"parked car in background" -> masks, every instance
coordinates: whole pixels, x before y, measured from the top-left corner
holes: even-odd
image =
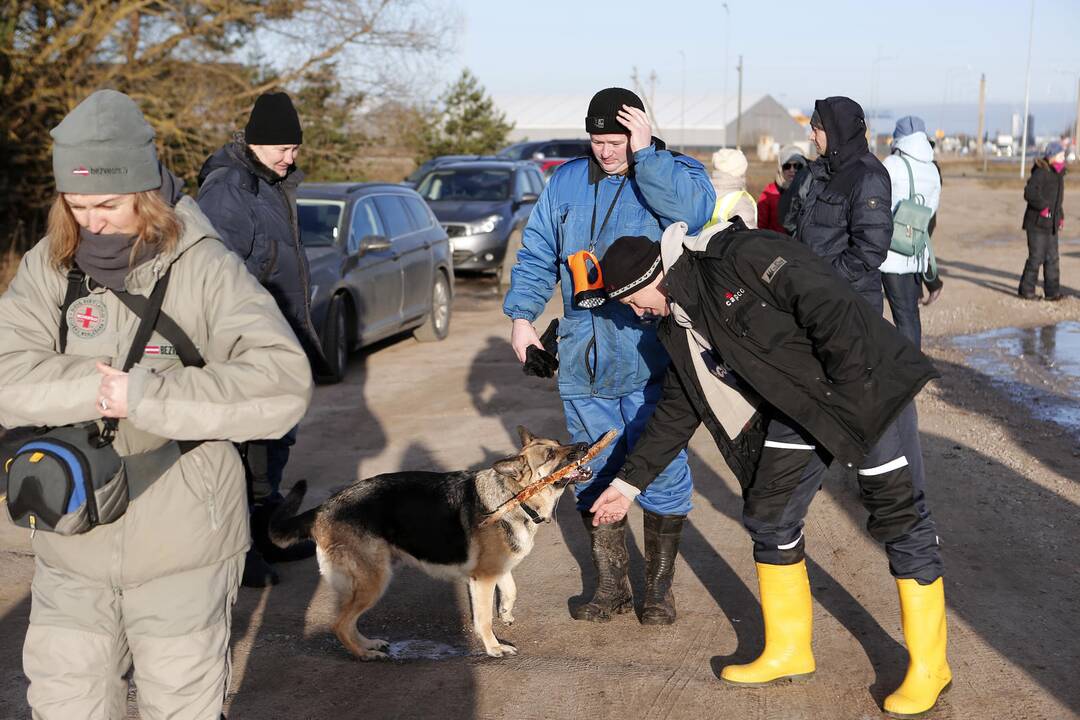
[[[419,341],[442,341],[449,332],[454,275],[448,236],[425,202],[412,190],[400,185],[376,183],[301,184],[297,192],[298,218],[301,238],[311,269],[311,313],[336,382],[344,375],[350,351],[409,329]]]
[[[437,166],[453,162],[469,160],[496,159],[495,156],[473,155],[442,155],[430,159],[423,163],[415,170],[403,179],[402,184],[414,188],[418,185],[419,181],[429,172]]]
[[[521,241],[521,233],[543,188],[543,179],[535,164],[528,161],[482,160],[459,162],[437,166],[420,181],[416,191],[429,205],[450,238],[455,271],[493,271],[501,284],[509,278],[509,270]]]
[[[498,157],[517,160],[531,160],[535,162],[545,177],[549,177],[554,168],[570,159],[586,155],[591,152],[590,140],[585,139],[564,139],[555,140],[520,142],[504,148],[497,153]]]

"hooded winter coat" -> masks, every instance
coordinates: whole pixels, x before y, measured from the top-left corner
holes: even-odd
[[[1034,163],[1030,177],[1025,187],[1024,196],[1028,204],[1024,214],[1022,229],[1027,230],[1031,228],[1057,236],[1061,222],[1064,218],[1063,205],[1064,179],[1067,169],[1060,173],[1054,170],[1046,158],[1039,158]],[[1049,215],[1044,217],[1041,212],[1049,208]]]
[[[695,328],[713,348],[720,367],[735,374],[737,384],[775,409],[801,426],[844,465],[858,466],[885,430],[929,380],[938,376],[930,361],[868,305],[813,252],[779,233],[748,229],[737,221],[711,237],[704,251],[685,251],[663,278],[669,299],[684,310]],[[736,439],[730,439],[706,398],[683,332],[678,331],[673,313],[659,322],[658,335],[672,358],[661,401],[618,476],[641,489],[688,443],[700,423],[704,422],[737,478],[746,487],[753,476],[764,439],[762,416],[755,415]]]
[[[206,362],[204,367],[183,367],[174,353],[147,354],[129,373],[128,418],[121,420],[114,446],[121,456],[153,450],[170,440],[207,440],[186,454],[139,496],[118,520],[74,537],[38,531],[32,541],[38,559],[62,572],[122,587],[218,563],[245,550],[250,540],[244,472],[233,441],[282,436],[301,419],[311,397],[312,381],[308,361],[273,299],[255,280],[236,256],[219,241],[216,232],[194,201],[184,196],[174,208],[184,227],[178,246],[130,270],[125,281],[128,292],[148,296],[167,268],[172,268],[163,309],[191,339]],[[100,322],[92,332],[69,332],[65,354],[58,353],[60,312],[68,280],[50,261],[48,236],[25,255],[7,292],[0,299],[0,423],[6,427],[60,425],[99,419],[95,401],[100,383],[97,360],[121,367],[140,320],[113,293],[98,287],[88,298]],[[168,347],[168,341],[155,333],[150,344]]]
[[[815,109],[821,119],[827,138],[826,153],[810,164],[801,186],[796,191],[800,197],[795,237],[824,259],[862,295],[879,309],[883,304],[879,268],[886,256],[892,237],[891,180],[883,165],[869,150],[865,136],[866,127],[861,107],[850,98],[831,97],[815,103]]]
[[[939,205],[941,189],[941,179],[937,167],[933,164],[934,152],[925,133],[918,131],[898,138],[893,145],[893,153],[882,162],[891,180],[891,212],[895,214],[897,208],[902,201],[909,198],[912,188],[905,159],[910,167],[914,193],[922,196],[923,203],[936,214]],[[891,250],[879,269],[882,273],[905,274],[925,271],[927,267],[927,256],[920,258],[902,255]]]
[[[317,374],[327,370],[321,345],[310,316],[310,272],[306,255],[300,240],[295,199],[296,188],[303,179],[303,173],[294,167],[282,178],[260,163],[240,137],[211,154],[200,170],[198,204],[220,234],[222,241],[239,256],[253,276],[271,293],[308,355]]]

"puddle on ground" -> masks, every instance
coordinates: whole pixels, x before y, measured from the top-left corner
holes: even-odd
[[[388,653],[391,659],[398,660],[439,660],[467,655],[467,650],[428,640],[403,640],[390,643]]]
[[[1033,328],[1001,328],[977,334],[957,337],[953,342],[967,354],[967,365],[990,377],[993,384],[1007,393],[1011,399],[1028,406],[1033,416],[1056,424],[1080,437],[1080,322],[1071,321]]]

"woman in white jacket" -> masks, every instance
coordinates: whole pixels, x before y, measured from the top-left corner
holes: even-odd
[[[883,161],[891,179],[892,209],[894,213],[901,201],[908,198],[912,192],[906,165],[910,167],[915,194],[922,196],[925,204],[936,214],[940,200],[941,180],[938,169],[933,163],[934,151],[926,134],[924,120],[914,116],[906,116],[898,120],[894,131],[892,154]],[[927,269],[929,250],[922,257],[906,256],[890,250],[886,259],[880,267],[884,292],[898,331],[921,348],[921,324],[918,303],[929,304],[939,296],[941,287],[940,279],[927,286],[931,293],[922,301],[923,272]]]

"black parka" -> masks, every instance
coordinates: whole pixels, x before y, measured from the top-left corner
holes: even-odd
[[[885,430],[929,380],[939,375],[929,360],[865,302],[812,251],[782,234],[763,230],[747,230],[740,220],[712,238],[704,253],[686,251],[664,276],[666,292],[689,316],[694,327],[709,342],[724,366],[765,402],[735,443],[729,439],[710,409],[701,390],[684,332],[670,315],[661,321],[658,334],[671,358],[663,396],[618,476],[643,490],[685,445],[703,420],[728,463],[745,488],[757,466],[767,418],[783,414],[808,431],[827,451],[846,465],[858,466]]]
[[[1041,158],[1035,161],[1030,177],[1025,187],[1024,196],[1027,203],[1021,228],[1027,230],[1033,228],[1053,235],[1057,235],[1060,222],[1064,217],[1063,208],[1064,179],[1065,171],[1057,173],[1045,158]],[[1050,209],[1049,217],[1043,217],[1041,214],[1044,209]]]
[[[326,374],[326,360],[310,317],[310,272],[306,255],[300,240],[296,207],[295,192],[304,175],[294,168],[286,177],[279,177],[259,161],[242,141],[236,140],[225,145],[208,158],[200,170],[198,204],[220,234],[223,242],[241,258],[248,269],[272,295],[309,357],[314,372],[318,375]]]
[[[865,136],[866,128],[861,107],[847,97],[831,97],[817,102],[815,108],[823,124],[827,139],[827,153],[810,164],[792,201],[798,206],[795,237],[823,258],[865,298],[880,309],[883,302],[879,267],[886,257],[892,238],[891,183],[887,170],[869,150]]]

